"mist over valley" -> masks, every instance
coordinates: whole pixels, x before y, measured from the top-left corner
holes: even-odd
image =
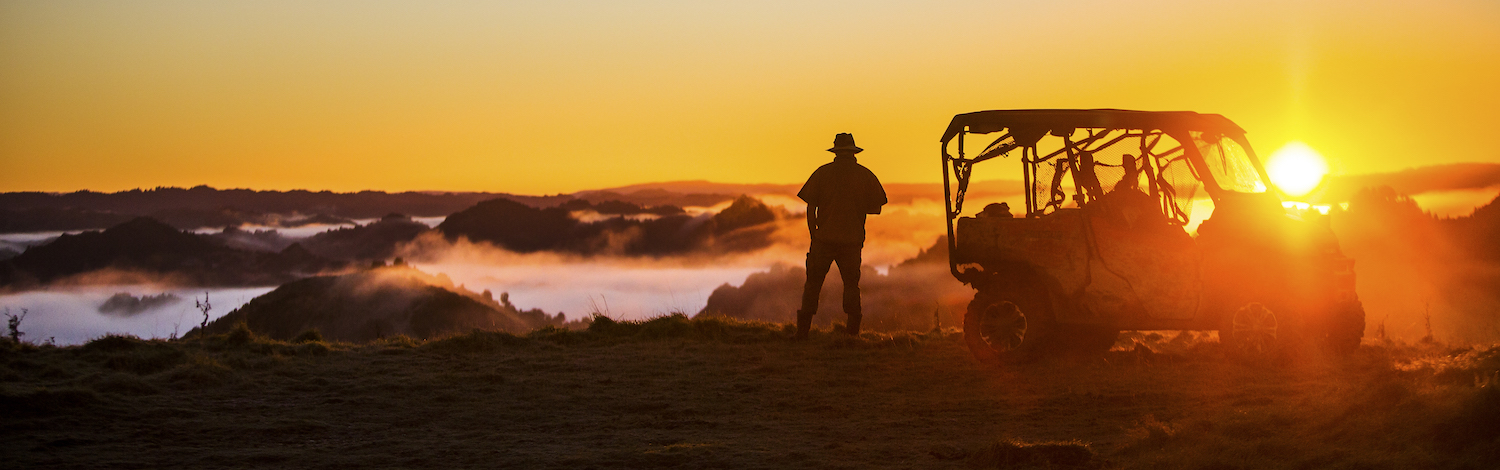
[[[702,182],[645,184],[551,196],[474,193],[339,193],[162,188],[118,193],[0,193],[0,251],[0,306],[33,310],[50,319],[27,324],[36,334],[74,345],[111,329],[82,326],[98,320],[101,290],[114,286],[162,285],[159,293],[198,289],[266,292],[283,283],[312,276],[354,273],[398,258],[420,271],[449,278],[460,291],[504,293],[517,306],[580,321],[598,313],[620,319],[641,319],[673,313],[718,315],[783,323],[794,318],[807,242],[795,185],[731,185]],[[1459,165],[1335,179],[1321,199],[1347,193],[1350,201],[1330,217],[1346,251],[1356,259],[1360,291],[1370,315],[1369,330],[1412,340],[1426,335],[1429,315],[1434,334],[1453,340],[1478,341],[1500,337],[1495,318],[1497,256],[1486,242],[1495,232],[1492,202],[1471,215],[1443,218],[1421,212],[1422,197],[1465,191],[1492,199],[1500,179],[1490,166]],[[891,184],[891,205],[869,221],[864,291],[873,329],[903,330],[962,325],[962,311],[973,292],[947,275],[940,186]],[[970,207],[1020,198],[1016,182],[978,182],[970,192]],[[160,315],[128,316],[104,323],[133,334],[163,337]],[[838,276],[830,276],[818,321],[821,326],[837,321]],[[1384,185],[1352,190],[1351,185],[1394,182],[1423,192],[1411,197]],[[215,318],[235,310],[227,305],[212,312]]]

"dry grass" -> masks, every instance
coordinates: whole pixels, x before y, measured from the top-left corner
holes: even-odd
[[[1139,335],[1105,356],[1060,360],[1005,370],[984,369],[970,360],[956,333],[867,334],[855,339],[822,331],[806,342],[789,342],[785,325],[668,316],[645,322],[596,321],[588,331],[548,329],[521,336],[484,331],[424,342],[398,336],[366,344],[326,343],[310,332],[291,342],[271,341],[243,329],[196,340],[169,342],[110,336],[74,348],[0,345],[0,443],[8,467],[186,467],[857,468],[1486,468],[1500,459],[1500,349],[1370,343],[1348,359],[1310,358],[1285,367],[1225,362],[1212,341]]]

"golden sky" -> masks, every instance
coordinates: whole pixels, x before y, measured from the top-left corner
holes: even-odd
[[[539,194],[657,181],[697,179],[739,183],[797,183],[830,157],[826,150],[836,132],[854,132],[865,164],[887,182],[939,182],[937,139],[953,114],[985,109],[1103,107],[1221,113],[1241,124],[1262,157],[1296,139],[1327,156],[1335,173],[1365,173],[1461,161],[1500,162],[1494,131],[1500,119],[1500,1],[1318,1],[752,2],[654,1],[609,2],[163,1],[97,2],[7,0],[0,4],[0,191],[118,190],[169,185],[331,190],[475,190]]]

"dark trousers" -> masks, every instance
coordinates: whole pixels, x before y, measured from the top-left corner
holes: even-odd
[[[843,300],[843,310],[852,317],[861,315],[860,291],[859,287],[862,244],[833,243],[813,240],[806,261],[806,270],[807,276],[802,299],[802,312],[809,317],[817,312],[822,286],[832,264],[836,262],[844,285]]]

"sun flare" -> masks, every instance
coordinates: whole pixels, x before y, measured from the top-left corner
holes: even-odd
[[[1289,196],[1304,196],[1318,186],[1329,171],[1326,161],[1318,152],[1306,144],[1299,141],[1291,141],[1271,155],[1266,164],[1266,169],[1273,183]]]

